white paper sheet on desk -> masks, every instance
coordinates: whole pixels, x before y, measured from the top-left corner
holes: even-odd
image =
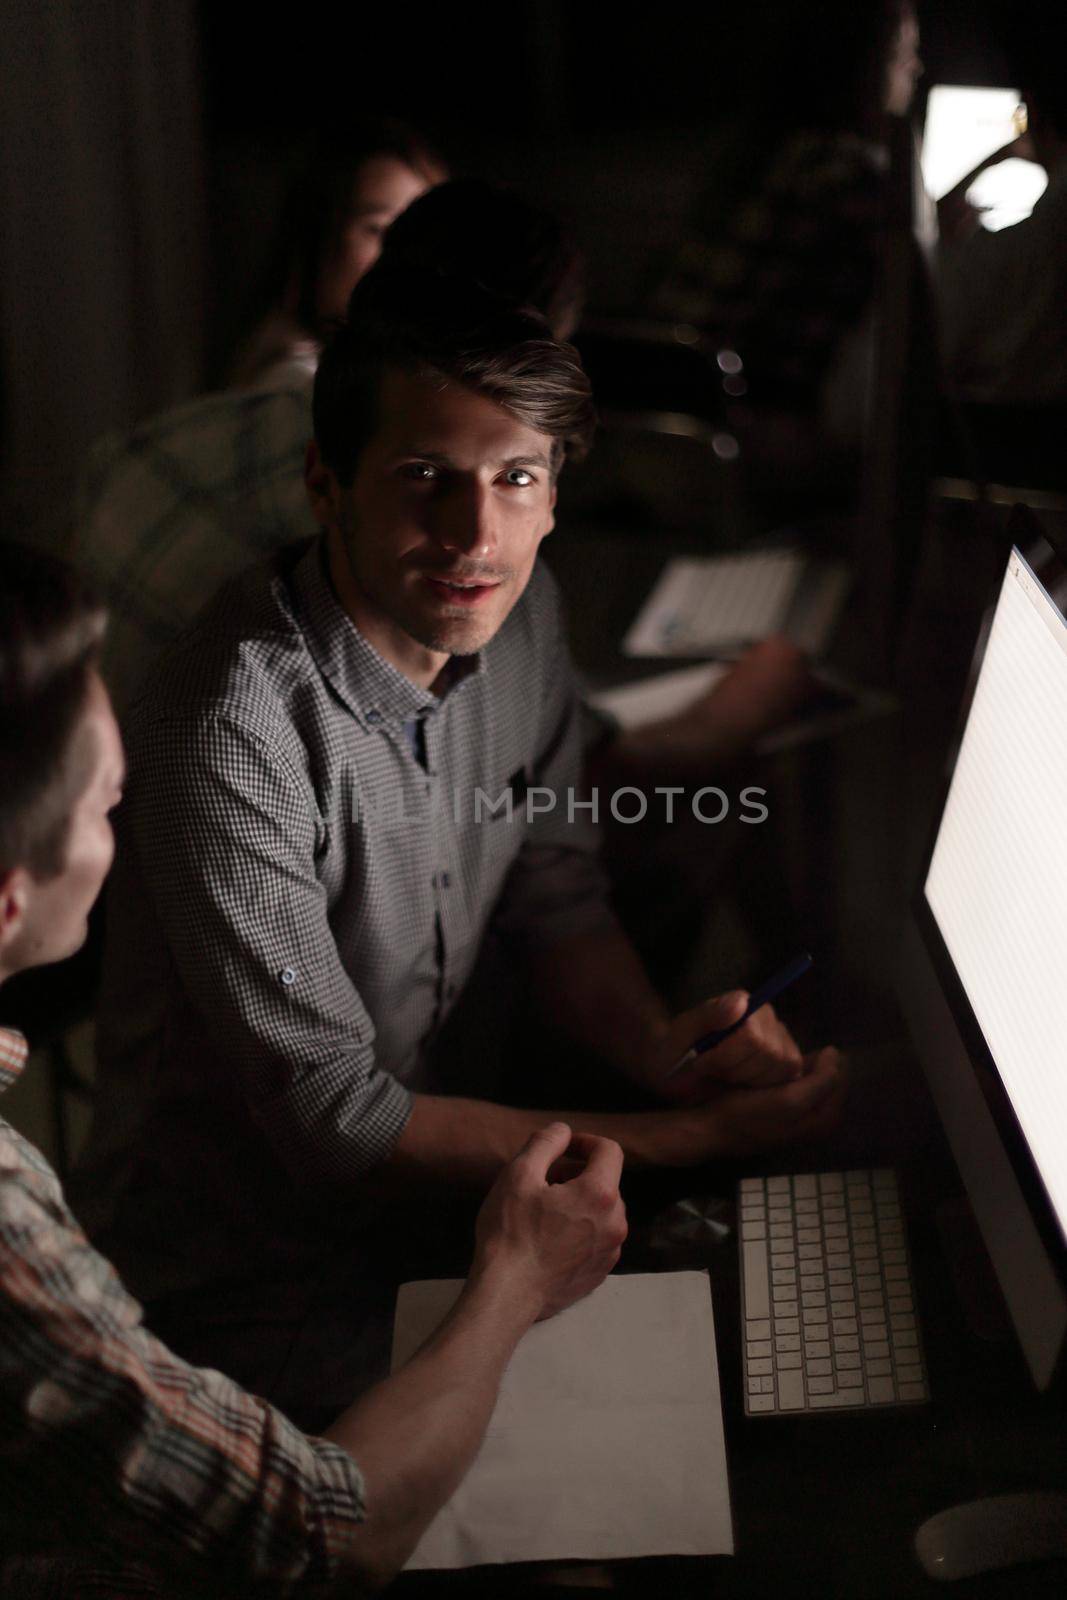
[[[529,1560],[606,1559],[669,1554],[733,1554],[733,1539],[710,1288],[704,1272],[610,1276],[593,1295],[528,1331],[508,1368],[483,1446],[463,1483],[425,1533],[407,1568],[454,1568]],[[401,1366],[439,1323],[463,1286],[456,1280],[407,1283],[399,1292],[392,1366]]]

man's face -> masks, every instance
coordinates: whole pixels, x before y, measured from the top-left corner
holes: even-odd
[[[327,472],[328,492],[316,500],[316,515],[331,531],[334,572],[343,601],[363,635],[412,681],[430,684],[450,655],[477,652],[494,636],[526,588],[541,541],[553,526],[555,490],[551,469],[553,439],[529,427],[491,401],[459,386],[387,371],[381,386],[378,430],[361,453],[352,487],[341,489]]]
[[[0,970],[7,976],[25,968],[65,959],[81,946],[87,934],[87,917],[113,861],[114,839],[109,814],[120,798],[125,769],[120,735],[103,682],[94,671],[82,723],[75,737],[89,740],[89,779],[72,811],[64,867],[55,877],[39,880],[25,868],[18,868],[0,883]]]
[[[333,248],[323,261],[316,290],[316,305],[320,319],[343,318],[353,288],[380,256],[385,233],[393,221],[430,187],[427,180],[398,157],[381,154],[369,158],[360,168],[353,190],[350,213]]]

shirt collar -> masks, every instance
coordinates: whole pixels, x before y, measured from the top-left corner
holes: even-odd
[[[26,1039],[21,1033],[0,1026],[0,1092],[10,1087],[21,1073],[28,1055],[28,1044]]]
[[[399,727],[415,717],[433,712],[445,698],[411,682],[371,646],[348,616],[337,597],[328,573],[325,536],[316,540],[294,569],[290,582],[297,613],[316,665],[362,727],[375,729],[388,725]],[[480,674],[486,669],[482,652],[469,656],[452,658],[446,693],[452,693],[466,678]]]

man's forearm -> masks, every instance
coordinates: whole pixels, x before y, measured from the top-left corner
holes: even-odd
[[[425,1528],[462,1480],[484,1436],[507,1362],[541,1309],[504,1266],[476,1269],[453,1310],[438,1331],[402,1370],[376,1386],[346,1411],[324,1435],[351,1453],[360,1467],[367,1491],[367,1520],[360,1532],[357,1558],[360,1571],[372,1581],[384,1583],[404,1564]]]
[[[532,1110],[513,1108],[478,1100],[416,1095],[409,1120],[383,1171],[481,1186],[491,1184],[502,1166],[522,1148],[532,1133],[554,1121],[566,1121],[574,1130],[613,1139],[621,1146],[629,1166],[685,1166],[716,1154],[708,1109],[610,1113],[575,1111],[570,1109]]]

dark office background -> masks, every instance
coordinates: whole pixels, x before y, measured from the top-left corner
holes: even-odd
[[[284,179],[311,127],[359,111],[388,111],[408,119],[437,142],[454,169],[511,179],[564,214],[588,252],[592,304],[622,310],[638,297],[656,255],[670,248],[697,196],[723,210],[746,191],[782,131],[832,116],[842,30],[862,27],[869,8],[852,0],[759,0],[605,8],[553,0],[514,0],[508,7],[328,7],[315,0],[291,10],[287,29],[254,6],[176,0],[162,8],[121,0],[2,0],[0,7],[0,509],[8,533],[61,534],[77,469],[93,439],[216,383],[250,309]],[[985,18],[1000,0],[930,0],[920,7],[927,82],[1003,80],[1005,68]]]

